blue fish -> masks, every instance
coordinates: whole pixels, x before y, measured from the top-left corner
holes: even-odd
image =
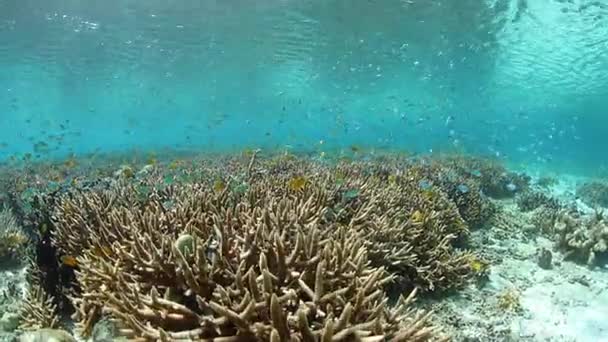
[[[418,182],[419,186],[422,190],[426,190],[430,188],[431,188],[432,184],[427,180],[422,180]]]
[[[477,170],[474,170],[470,172],[471,174],[472,175],[477,177],[481,177],[482,176],[481,171]]]
[[[463,184],[459,184],[457,187],[457,190],[461,193],[465,194],[469,192],[469,187],[467,185]]]

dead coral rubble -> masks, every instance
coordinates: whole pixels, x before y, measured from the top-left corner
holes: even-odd
[[[429,314],[415,311],[409,307],[415,291],[395,306],[389,306],[383,287],[394,278],[382,268],[371,266],[361,229],[355,227],[356,219],[345,225],[326,219],[328,192],[311,186],[276,197],[278,191],[261,182],[239,196],[226,190],[215,191],[199,184],[169,187],[151,191],[143,202],[136,189],[125,184],[109,190],[76,192],[64,195],[56,209],[54,215],[56,229],[53,241],[63,254],[77,257],[77,279],[81,292],[73,297],[83,335],[90,334],[93,325],[101,316],[108,316],[118,323],[122,335],[135,340],[239,340],[243,339],[276,341],[299,340],[303,341],[378,340],[423,341],[440,338],[436,329],[428,324]]]

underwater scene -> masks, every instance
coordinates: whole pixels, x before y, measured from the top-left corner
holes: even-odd
[[[608,342],[608,2],[603,0],[183,0],[179,1],[141,0],[0,0],[0,341],[38,342],[181,341],[363,342],[382,341],[545,341]]]

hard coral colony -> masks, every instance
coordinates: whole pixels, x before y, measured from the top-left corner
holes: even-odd
[[[447,339],[431,321],[431,313],[412,308],[415,293],[439,292],[458,288],[488,270],[488,264],[482,257],[464,249],[470,226],[482,224],[494,211],[474,177],[446,162],[419,164],[396,158],[381,164],[369,162],[341,162],[331,165],[285,155],[265,160],[253,154],[241,163],[240,158],[163,167],[160,163],[124,178],[124,171],[80,186],[72,186],[36,197],[30,219],[36,226],[48,225],[44,232],[64,272],[73,272],[73,280],[52,283],[39,274],[32,283],[27,309],[23,313],[24,329],[55,328],[60,324],[55,315],[60,313],[56,303],[73,306],[81,336],[90,336],[98,323],[108,320],[118,328],[118,335],[128,339],[170,341],[190,340],[351,341],[426,341]],[[453,179],[443,176],[450,172],[457,172]]]

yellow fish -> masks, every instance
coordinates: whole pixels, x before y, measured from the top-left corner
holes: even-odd
[[[218,178],[217,178],[214,183],[213,187],[215,192],[221,192],[225,190],[226,186],[226,185],[222,179]]]
[[[397,182],[397,176],[395,174],[391,174],[388,176],[388,180],[389,184],[396,184]]]
[[[416,223],[420,223],[424,222],[425,218],[425,214],[420,211],[421,210],[416,210],[412,215],[411,217],[412,221]]]
[[[94,255],[99,256],[109,255],[111,252],[112,251],[110,247],[106,246],[95,246],[92,251]]]
[[[173,161],[168,165],[169,169],[173,170],[177,169],[181,164],[181,161],[179,160],[175,160]]]
[[[69,169],[75,168],[77,165],[77,163],[75,159],[74,158],[70,158],[64,162],[64,166]]]
[[[305,177],[301,176],[296,176],[289,181],[288,184],[289,189],[293,190],[294,191],[299,191],[303,190],[308,181]]]
[[[61,257],[61,261],[63,265],[65,265],[69,267],[76,267],[78,264],[76,258],[70,255],[66,255]]]

